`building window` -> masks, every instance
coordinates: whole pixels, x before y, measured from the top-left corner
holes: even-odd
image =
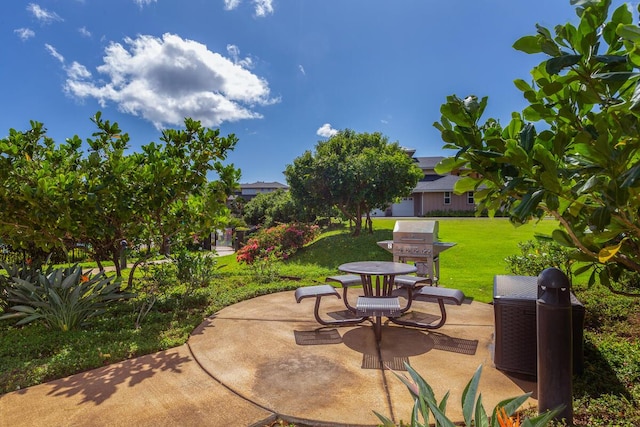
[[[451,204],[451,192],[446,191],[445,193],[444,191],[444,204],[447,205]]]
[[[467,194],[467,203],[470,204],[475,204],[474,199],[474,193],[473,191],[469,191]]]

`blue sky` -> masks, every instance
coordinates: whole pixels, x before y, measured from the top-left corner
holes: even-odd
[[[45,123],[49,136],[60,142],[76,134],[85,140],[95,129],[89,118],[98,111],[130,135],[132,150],[160,138],[160,129],[181,127],[185,115],[202,121],[206,126],[219,127],[223,135],[234,133],[240,140],[229,160],[242,170],[241,182],[270,181],[286,182],[282,173],[287,164],[338,130],[348,128],[361,132],[380,132],[405,147],[414,148],[417,156],[449,155],[432,123],[440,118],[439,108],[449,94],[490,96],[487,114],[507,122],[511,112],[523,109],[524,99],[512,83],[515,78],[528,78],[530,68],[544,58],[515,51],[511,46],[519,37],[535,33],[536,22],[549,28],[578,18],[568,0],[443,0],[48,0],[32,1],[10,0],[0,4],[0,34],[2,110],[0,117],[0,135],[8,135],[8,129],[27,130],[31,119]]]

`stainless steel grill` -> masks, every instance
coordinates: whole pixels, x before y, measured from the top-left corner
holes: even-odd
[[[378,245],[393,253],[394,262],[414,262],[418,270],[416,275],[430,278],[433,284],[437,283],[439,276],[439,254],[455,245],[455,243],[441,242],[438,239],[438,221],[432,220],[398,220],[395,224],[393,232],[393,240],[389,240],[378,242]]]

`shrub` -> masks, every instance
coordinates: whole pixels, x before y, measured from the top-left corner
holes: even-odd
[[[191,294],[196,288],[209,286],[216,274],[217,266],[217,260],[209,254],[200,252],[190,252],[182,249],[173,256],[176,267],[176,278],[186,286],[186,295]]]
[[[39,271],[39,267],[35,266],[30,262],[10,263],[1,262],[0,264],[7,274],[6,275],[0,274],[0,310],[4,311],[9,305],[9,289],[14,288],[15,287],[13,279],[14,277],[29,281],[29,282],[33,281]]]
[[[84,275],[80,266],[76,265],[68,268],[50,269],[46,274],[38,271],[31,280],[13,276],[13,285],[7,289],[9,303],[14,303],[0,319],[20,318],[16,325],[25,324],[35,320],[43,320],[48,327],[67,331],[85,326],[88,320],[105,312],[106,305],[116,301],[133,297],[134,295],[120,292],[120,282],[110,283],[116,276],[108,277],[102,272],[94,276]]]
[[[482,404],[482,394],[476,400],[482,367],[480,366],[464,389],[461,401],[465,426],[481,426],[504,427],[508,426],[539,427],[546,426],[558,414],[557,410],[547,412],[538,416],[526,419],[521,424],[518,416],[514,422],[512,416],[521,405],[527,400],[531,393],[527,393],[520,396],[503,400],[493,409],[491,418],[489,418]],[[393,372],[407,387],[414,401],[414,406],[411,416],[410,426],[424,427],[430,425],[430,414],[432,414],[436,426],[454,427],[455,425],[445,414],[449,395],[448,391],[439,403],[431,386],[408,364],[404,363],[411,379]],[[384,427],[395,427],[394,423],[388,418],[374,411],[376,415],[382,422]]]
[[[141,276],[138,295],[134,304],[136,313],[135,328],[139,329],[142,323],[160,297],[166,296],[171,286],[175,284],[176,280],[176,264],[169,262],[144,262],[140,264]]]
[[[301,224],[283,224],[267,229],[261,230],[248,240],[246,245],[238,250],[237,255],[238,262],[252,264],[258,260],[267,259],[283,260],[288,258],[305,245],[317,237],[319,231],[319,227],[315,225]]]
[[[573,261],[570,257],[570,250],[557,244],[551,240],[541,238],[535,241],[530,240],[525,242],[517,243],[522,254],[509,256],[505,260],[511,273],[517,275],[538,276],[544,269],[552,267],[560,269],[572,281],[572,268]]]
[[[268,229],[258,231],[237,253],[237,261],[249,265],[255,279],[263,283],[269,282],[275,279],[278,274],[276,265],[277,261],[287,259],[306,244],[310,242],[317,237],[320,228],[316,225],[300,224],[282,224]]]

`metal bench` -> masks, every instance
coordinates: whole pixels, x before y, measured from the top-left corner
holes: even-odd
[[[325,282],[335,282],[340,283],[343,289],[343,299],[346,307],[352,312],[356,313],[356,308],[349,302],[348,295],[348,290],[350,287],[362,285],[362,279],[360,275],[356,274],[346,274],[344,275],[340,275],[330,276],[325,279]]]
[[[424,277],[407,275],[399,275],[394,278],[394,283],[396,286],[400,286],[414,288],[418,285],[432,285],[432,279],[428,277]]]
[[[362,284],[361,277],[355,274],[348,274],[346,275],[329,276],[325,280],[325,282],[335,282],[340,283],[342,287],[357,286]]]
[[[329,320],[323,320],[320,316],[319,312],[321,299],[326,296],[334,296],[340,299],[340,296],[336,289],[330,285],[315,285],[317,286],[301,287],[295,290],[295,298],[297,303],[300,303],[302,299],[313,297],[316,298],[314,310],[314,315],[317,322],[323,325],[350,325],[360,323],[366,318],[362,317],[351,319]]]
[[[358,297],[356,305],[357,314],[361,316],[375,316],[396,317],[401,315],[401,308],[398,297]]]
[[[465,298],[464,294],[461,290],[446,288],[429,286],[426,286],[416,289],[412,293],[412,301],[437,302],[439,306],[441,317],[437,324],[429,323],[429,324],[418,322],[399,319],[390,319],[395,323],[407,326],[411,326],[428,329],[437,329],[443,326],[446,322],[447,317],[446,312],[445,303],[452,303],[457,305],[461,305]],[[402,296],[407,299],[409,290],[403,286],[393,291],[393,296]]]
[[[403,312],[398,297],[389,296],[391,297],[365,297],[361,296],[357,298],[356,311],[357,315],[368,317],[373,324],[375,336],[377,341],[381,341],[381,326],[382,322],[381,317],[393,318],[401,316]]]

